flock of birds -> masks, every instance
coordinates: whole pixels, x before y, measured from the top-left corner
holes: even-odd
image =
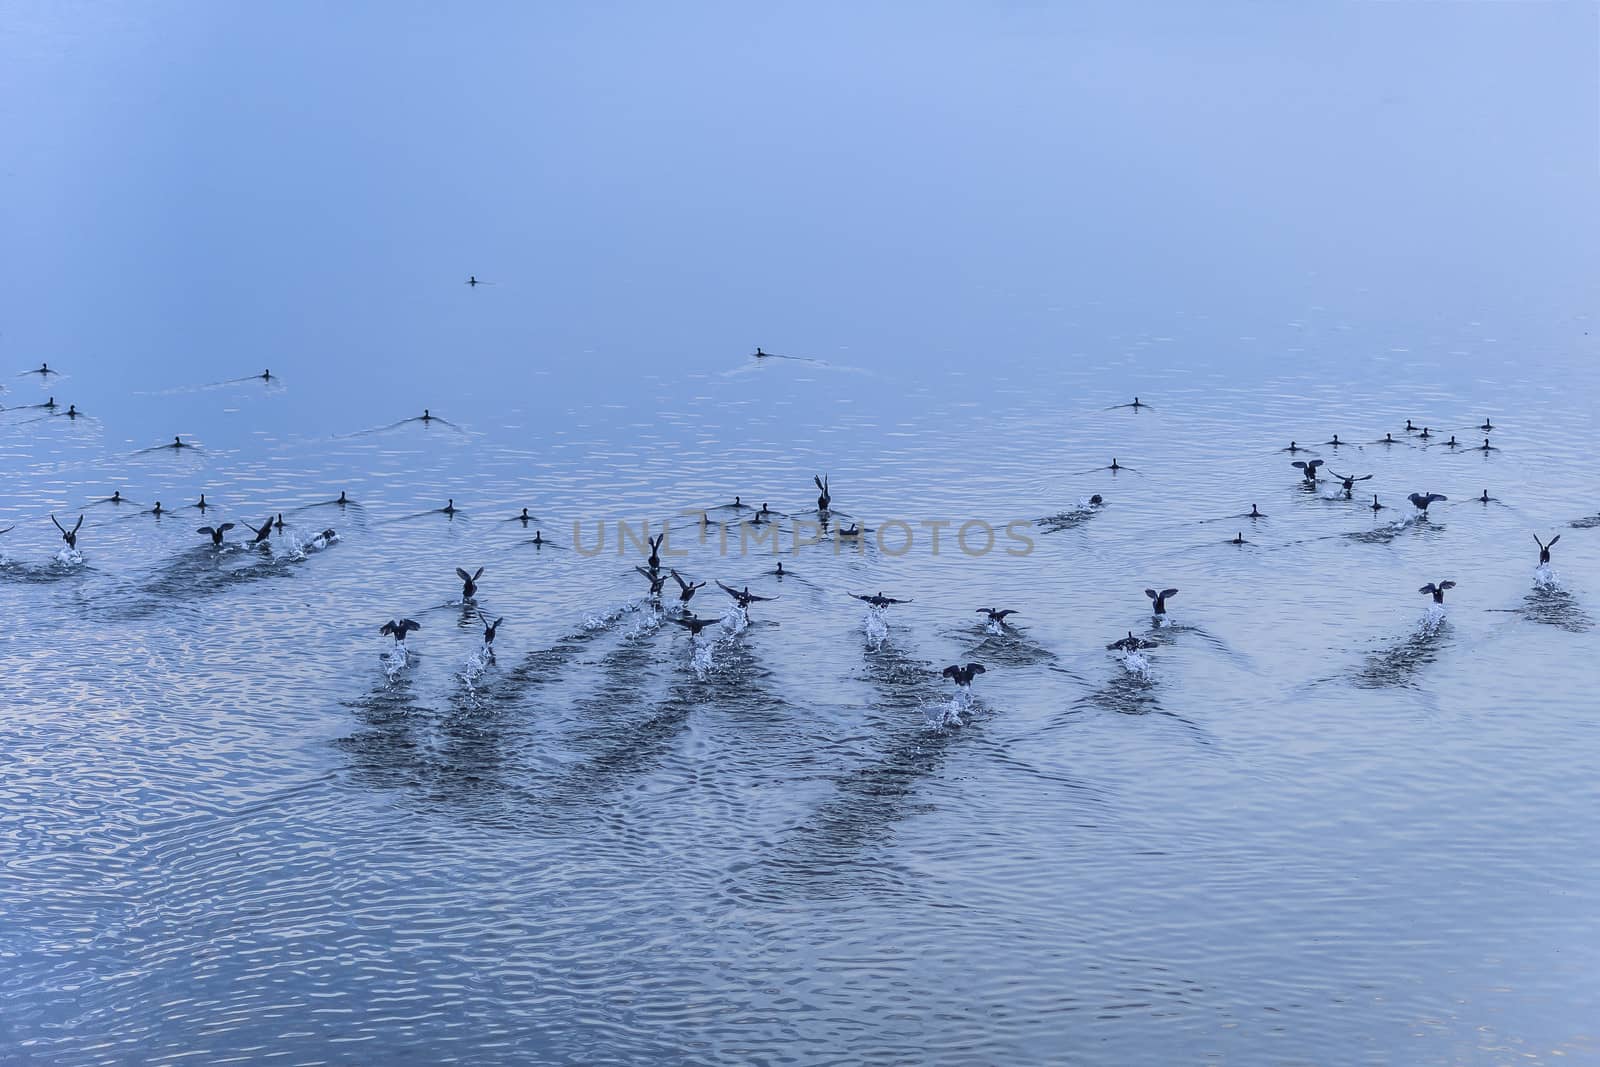
[[[689,606],[706,582],[688,580],[674,568],[664,567],[660,552],[666,534],[647,539],[650,549],[644,565],[633,568],[648,582],[647,600],[664,620],[686,629],[694,639],[723,619],[697,616]],[[1373,479],[1373,474],[1343,474],[1333,471],[1322,458],[1292,459],[1304,489],[1318,490],[1325,470],[1338,485],[1336,492],[1352,500],[1356,484]],[[475,609],[483,567],[473,572],[457,567],[456,574],[461,581],[461,605],[472,609],[483,626],[483,654],[492,660],[494,640],[504,617],[492,619]],[[741,621],[747,621],[750,606],[779,598],[752,593],[747,585],[739,589],[718,580],[716,584],[733,602]],[[403,660],[408,637],[423,628],[412,618],[395,618],[382,623],[379,634],[392,638]],[[246,522],[246,546],[263,546],[286,526],[281,512],[258,525]],[[824,531],[835,513],[829,477],[820,473],[812,478],[818,491],[815,509]],[[946,666],[941,674],[963,692],[987,669],[979,662]],[[1178,588],[1145,588],[1154,626],[1159,627],[1167,616],[1167,602],[1180,593]],[[876,620],[891,606],[912,602],[877,592],[848,594],[866,604]],[[1393,445],[1413,437],[1426,442],[1436,436],[1428,425],[1418,426],[1408,419],[1398,440],[1389,432],[1372,444]],[[1132,657],[1158,643],[1130,632],[1105,647]],[[69,552],[76,554],[84,519],[81,513],[69,529],[53,513],[49,516]],[[196,533],[218,549],[228,544],[226,535],[238,527],[232,521],[198,527]],[[1433,491],[1416,491],[1406,497],[1420,520],[1427,521],[1429,506],[1449,498]],[[745,522],[758,526],[772,522],[777,514],[764,503],[756,510],[735,496],[732,510],[754,512]],[[1442,606],[1446,592],[1457,584],[1451,579],[1438,579],[1422,585],[1418,592]],[[976,609],[996,631],[1003,631],[1015,609],[984,607]],[[835,523],[831,532],[842,541],[860,540],[865,531],[859,523]],[[1548,565],[1559,534],[1546,541],[1535,534],[1541,567]],[[40,407],[76,419],[81,413],[72,405],[61,413],[53,395]],[[335,529],[327,528],[312,539],[324,545],[338,539]],[[46,363],[28,373],[47,379],[59,373]],[[1292,440],[1282,451],[1293,455],[1314,451]],[[196,447],[176,435],[171,443],[156,448],[179,449]],[[426,423],[446,421],[426,410],[412,421]],[[1113,406],[1138,410],[1151,408],[1137,396],[1130,403]],[[1337,449],[1351,444],[1335,435],[1322,445]],[[1268,517],[1254,503],[1244,517],[1254,520]],[[1375,493],[1368,508],[1375,513],[1388,508]],[[452,498],[438,512],[452,517],[459,512]],[[1475,451],[1498,451],[1487,435]],[[528,525],[533,518],[525,508],[512,518]],[[1489,435],[1497,428],[1487,419],[1475,429]],[[1103,471],[1133,470],[1114,459]],[[676,596],[663,605],[669,579],[676,587]],[[269,369],[246,380],[275,381]],[[158,516],[171,513],[158,502],[147,513]],[[355,503],[342,491],[333,503],[343,506]],[[202,493],[194,507],[204,513],[210,506]],[[531,543],[538,546],[550,544],[537,529]],[[111,503],[128,503],[119,490],[106,500]],[[1098,493],[1087,500],[1090,507],[1099,507],[1104,501]],[[1450,448],[1463,447],[1453,435],[1441,445]],[[1242,529],[1229,543],[1247,545]],[[1476,500],[1486,504],[1493,500],[1486,488]],[[780,578],[788,574],[780,561],[772,573]],[[773,355],[758,348],[754,358],[768,358]],[[468,285],[487,284],[472,278]]]

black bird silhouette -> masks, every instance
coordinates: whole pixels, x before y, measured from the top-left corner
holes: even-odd
[[[484,626],[483,640],[486,647],[492,648],[498,628],[504,620],[503,616],[491,622],[480,612],[478,617]]]
[[[1249,543],[1242,535],[1242,531],[1240,531],[1234,539],[1230,539],[1229,543],[1235,545],[1244,545]]]
[[[1127,637],[1113,642],[1106,646],[1107,650],[1116,650],[1130,652],[1157,647],[1155,642],[1135,637],[1133,633],[1129,631]]]
[[[1310,461],[1293,461],[1291,465],[1301,470],[1304,482],[1309,485],[1315,485],[1317,478],[1317,469],[1324,464],[1324,460],[1315,459]]]
[[[1411,503],[1425,514],[1432,503],[1449,500],[1445,495],[1430,492],[1425,494],[1413,492],[1407,497]]]
[[[1324,442],[1324,444],[1334,447],[1340,447],[1348,443],[1340,440],[1336,432],[1330,441]]]
[[[1386,433],[1385,438],[1372,442],[1380,444],[1391,445],[1398,443],[1393,438],[1391,433]]]
[[[234,528],[234,523],[223,523],[217,527],[206,526],[196,529],[197,533],[209,537],[215,547],[223,544],[223,537],[226,532]]]
[[[1551,563],[1551,555],[1550,550],[1561,538],[1560,534],[1555,535],[1548,543],[1544,542],[1535,533],[1534,537],[1540,548],[1539,563],[1542,565]]]
[[[469,278],[466,283],[471,287],[475,287],[482,283],[473,275],[469,275]]]
[[[148,513],[158,517],[165,513],[161,503],[158,499],[155,503],[153,507]]]
[[[1485,438],[1482,445],[1473,450],[1486,452],[1500,450],[1495,446],[1491,445],[1489,439]]]
[[[1478,499],[1480,503],[1487,504],[1493,500],[1488,493],[1486,487],[1482,492],[1481,496]]]
[[[1312,450],[1298,447],[1296,440],[1291,440],[1290,445],[1279,451],[1287,452],[1292,454],[1302,452],[1308,452]]]
[[[750,593],[747,585],[741,590],[736,590],[723,583],[719,579],[717,583],[722,590],[735,600],[741,609],[748,609],[750,603],[775,600],[779,597],[760,596]]]
[[[1485,423],[1475,428],[1486,432],[1495,430],[1495,428],[1490,418],[1486,417]]]
[[[384,635],[392,635],[397,645],[404,643],[409,632],[421,630],[420,624],[408,618],[396,620],[391,620],[382,625],[379,632]]]
[[[477,582],[484,572],[485,568],[480,566],[475,573],[469,574],[464,568],[456,567],[456,573],[463,583],[462,592],[463,603],[474,598],[478,588]]]
[[[1435,583],[1430,582],[1417,590],[1422,594],[1431,594],[1435,603],[1443,604],[1445,591],[1454,588],[1456,583],[1452,581],[1446,580]]]
[[[659,554],[659,549],[666,535],[663,533],[647,540],[651,547],[651,552],[647,562],[651,571],[657,571],[660,569],[661,561]]]
[[[522,507],[520,516],[514,516],[514,521],[520,521],[524,527],[533,519],[527,507]]]
[[[259,376],[261,380],[266,381],[272,380],[274,376],[271,374],[270,369],[264,369],[263,373]]]
[[[668,577],[658,571],[651,571],[637,565],[634,569],[647,578],[650,583],[650,595],[658,598]]]
[[[825,512],[829,510],[831,499],[828,477],[827,475],[814,475],[814,481],[820,492],[817,502],[818,512]]]
[[[754,352],[754,358],[767,358],[773,354],[766,353],[759,345]]]
[[[991,607],[986,607],[975,609],[975,613],[985,614],[990,621],[1002,627],[1006,625],[1005,621],[1008,616],[1012,614],[1017,613],[1016,609],[995,609]]]
[[[1175,595],[1180,591],[1176,588],[1168,588],[1158,592],[1151,588],[1146,588],[1145,593],[1153,603],[1153,615],[1162,616],[1166,611],[1166,599]]]
[[[777,564],[775,569],[772,573],[780,579],[793,572],[785,571],[781,559]]]
[[[82,526],[84,519],[82,515],[79,516],[73,528],[69,531],[61,525],[52,513],[50,517],[52,522],[60,532],[69,549],[76,549],[78,531]]]
[[[203,492],[196,503],[190,506],[199,510],[203,513],[207,510],[210,505],[207,502]]]
[[[1373,475],[1352,476],[1339,474],[1330,470],[1330,474],[1341,482],[1341,487],[1345,493],[1348,499],[1352,492],[1354,483],[1371,479]]]
[[[1445,443],[1446,447],[1455,448],[1460,446],[1453,434]]]
[[[880,590],[876,595],[848,594],[854,598],[863,601],[875,608],[881,609],[893,604],[910,603],[910,599],[900,599],[885,597]]]
[[[1254,519],[1257,519],[1267,517],[1267,514],[1260,512],[1256,504],[1253,502],[1251,510],[1247,517]]]
[[[1377,494],[1374,494],[1372,504],[1368,507],[1374,512],[1384,510],[1386,506],[1382,505],[1379,501]]]
[[[542,538],[542,530],[536,529],[534,537],[527,542],[532,544],[541,549],[544,544],[551,543]]]
[[[686,604],[691,600],[698,589],[705,586],[706,582],[691,583],[684,580],[675,569],[669,569],[669,572],[680,588],[680,603]]]
[[[457,513],[459,509],[454,506],[453,498],[449,498],[445,507],[438,509],[438,512],[451,516]]]
[[[691,614],[672,617],[671,621],[690,630],[693,636],[698,637],[702,630],[709,626],[715,625],[721,620],[711,619],[701,619]]]
[[[274,528],[279,532],[282,532],[286,525],[284,521],[282,513],[278,513],[273,523]]]
[[[1405,432],[1410,433],[1417,432],[1417,428],[1413,424],[1412,420],[1408,418],[1404,429]]]
[[[1422,429],[1419,435],[1420,439],[1428,439],[1433,436],[1429,427],[1425,426]]]
[[[257,545],[263,543],[271,536],[274,528],[274,519],[270,516],[260,528],[246,524],[247,528],[251,530],[253,535],[250,544]]]
[[[942,676],[953,680],[958,687],[966,688],[970,686],[976,675],[986,673],[986,668],[981,664],[973,662],[965,665],[949,665],[942,672]]]

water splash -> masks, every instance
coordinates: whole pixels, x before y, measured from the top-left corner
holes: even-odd
[[[888,637],[888,628],[882,610],[870,606],[863,619],[862,626],[869,650],[877,650]]]
[[[691,664],[699,681],[705,681],[710,673],[715,667],[712,650],[714,645],[712,641],[696,637],[692,638],[693,650]]]
[[[974,699],[970,690],[964,687],[958,687],[955,693],[945,702],[928,705],[922,709],[929,728],[937,732],[959,729],[971,721],[975,705]]]
[[[1533,572],[1533,585],[1535,589],[1546,591],[1560,591],[1564,589],[1559,577],[1549,564],[1539,564]]]
[[[730,636],[741,633],[750,626],[747,611],[735,604],[722,618],[721,623],[724,629]]]
[[[1128,651],[1121,654],[1120,659],[1123,666],[1127,672],[1143,680],[1150,680],[1153,676],[1153,665],[1140,651]]]
[[[389,681],[393,682],[410,666],[411,656],[407,647],[403,642],[398,642],[391,648],[380,655],[380,663]]]
[[[1419,619],[1416,630],[1416,635],[1424,637],[1430,637],[1438,633],[1447,622],[1447,613],[1444,604],[1433,603],[1429,605],[1423,616]]]
[[[85,562],[85,557],[79,550],[64,546],[54,557],[55,562],[64,567],[70,568],[80,566]]]

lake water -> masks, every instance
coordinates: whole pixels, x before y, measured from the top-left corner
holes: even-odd
[[[109,6],[89,13],[18,8],[6,39],[7,199],[20,210],[0,347],[0,588],[0,1063],[1600,1063],[1600,729],[1593,689],[1600,554],[1594,472],[1593,204],[1568,195],[1592,178],[1592,92],[1557,136],[1510,109],[1483,112],[1506,138],[1551,139],[1547,164],[1501,173],[1529,206],[1514,223],[1429,213],[1427,167],[1409,156],[1388,179],[1413,199],[1321,208],[1284,233],[1293,205],[1181,182],[1163,194],[1145,169],[1064,179],[1075,209],[1049,217],[1052,183],[941,146],[897,87],[915,84],[969,149],[1020,138],[956,59],[975,50],[1006,87],[1042,76],[1058,14],[968,40],[976,14],[941,13],[880,81],[861,49],[791,19],[701,42],[697,18],[662,29],[691,53],[668,64],[645,32],[500,11],[500,29],[530,31],[557,70],[509,74],[512,47],[437,13],[376,22],[346,12],[301,41],[310,12]],[[1564,40],[1539,77],[1583,69],[1582,37],[1540,5],[1459,5],[1454,80],[1387,61],[1434,29],[1430,5],[1371,5],[1403,38],[1352,37],[1375,93],[1429,115],[1498,49]],[[1141,159],[1113,117],[1198,108],[1220,136],[1273,116],[1246,71],[1193,102],[1181,83],[1141,97],[1090,47],[1077,74],[1118,101],[1079,132]],[[713,73],[689,69],[656,99],[637,70],[610,88],[580,60],[646,58],[656,74],[717,50],[792,74],[837,47],[844,79],[729,101]],[[884,168],[773,177],[753,194],[721,137],[752,107],[770,126]],[[669,565],[706,586],[689,606],[719,623],[695,639],[654,610],[617,523],[671,527]],[[477,92],[571,82],[591,93],[569,113],[490,95],[457,124],[427,98],[456,75]],[[1278,57],[1289,88],[1357,144],[1335,74]],[[1006,203],[962,204],[923,227],[927,153],[966,171],[931,181],[1009,191]],[[531,183],[434,171],[402,131],[472,172],[506,156]],[[1328,27],[1273,15],[1247,44],[1301,47]],[[1151,29],[1106,13],[1077,28],[1109,49]],[[1218,183],[1247,169],[1227,143],[1186,166]],[[1290,461],[1314,456],[1358,485],[1304,487]],[[905,119],[914,158],[874,147],[878,118]],[[773,509],[778,542],[741,549],[739,521]],[[833,495],[828,536],[795,549],[812,528],[820,473]],[[402,663],[378,626],[396,616],[420,622]],[[272,49],[286,50],[307,76],[266,87]],[[1486,183],[1440,192],[1491,211],[1505,192]],[[1427,135],[1494,166],[1475,132]],[[771,597],[741,618],[715,580]],[[963,695],[939,672],[975,660],[988,668]],[[636,187],[617,178],[619,144],[646,154]],[[456,567],[484,570],[475,605],[463,605]],[[254,549],[240,535],[281,512],[286,526]],[[1157,627],[1143,589],[1179,589]],[[1105,647],[1131,631],[1155,646],[1128,657]],[[1061,226],[1063,266],[1033,226]],[[486,658],[479,612],[504,621]],[[860,548],[837,540],[840,522],[865,524]],[[239,523],[216,550],[196,528]],[[909,599],[877,613],[848,593]],[[82,531],[68,556],[50,514]],[[1455,581],[1439,611],[1419,585]],[[1448,495],[1417,519],[1410,492]],[[1546,571],[1533,539],[1562,535]],[[1016,609],[1003,630],[977,611]]]

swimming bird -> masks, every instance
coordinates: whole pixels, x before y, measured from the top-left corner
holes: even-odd
[[[650,595],[658,598],[665,584],[667,576],[657,571],[651,571],[637,565],[634,569],[647,578],[650,583]]]
[[[503,616],[491,622],[480,612],[478,617],[484,626],[483,638],[485,647],[492,649],[498,628],[504,620]]]
[[[1380,503],[1377,494],[1374,494],[1372,503],[1368,508],[1374,512],[1384,510],[1386,506]]]
[[[217,527],[206,526],[197,529],[196,533],[210,537],[214,546],[222,546],[225,532],[234,528],[234,523],[224,523]]]
[[[1431,493],[1422,494],[1413,492],[1407,497],[1413,505],[1425,514],[1432,503],[1446,501],[1447,497],[1441,494]]]
[[[1136,637],[1130,630],[1127,637],[1113,642],[1106,646],[1107,650],[1115,650],[1127,652],[1133,652],[1157,647],[1157,643]]]
[[[791,573],[784,570],[782,561],[780,560],[777,564],[775,569],[772,573],[780,579]]]
[[[77,411],[75,404],[70,404],[68,410],[64,414],[65,416],[75,420],[81,413]]]
[[[1499,450],[1496,446],[1492,446],[1488,438],[1485,438],[1483,444],[1475,449],[1474,450],[1485,452]]]
[[[430,409],[425,408],[424,412],[420,418],[425,424],[430,422],[434,419],[431,415]]]
[[[814,481],[820,492],[817,502],[818,512],[828,512],[831,499],[828,477],[827,475],[814,475]]]
[[[1392,445],[1398,443],[1393,438],[1391,433],[1386,433],[1385,438],[1373,442],[1387,445]]]
[[[463,583],[462,594],[462,601],[465,602],[473,600],[478,589],[477,582],[484,572],[485,568],[480,566],[475,573],[469,574],[464,568],[456,567],[456,573]]]
[[[347,493],[345,490],[341,490],[339,497],[333,502],[337,505],[342,507],[347,506],[352,502],[348,500]]]
[[[53,396],[50,396],[44,404],[39,405],[39,406],[52,411],[58,406]]]
[[[1308,485],[1315,485],[1317,478],[1317,469],[1324,464],[1323,460],[1315,459],[1310,461],[1293,461],[1291,465],[1301,470],[1304,482]]]
[[[43,362],[40,367],[27,373],[38,374],[43,377],[47,377],[53,374],[59,374],[59,372],[55,371],[48,367],[48,362]]]
[[[476,279],[475,275],[469,275],[469,278],[466,283],[471,287],[475,287],[481,284],[478,279]]]
[[[949,665],[942,672],[942,676],[953,680],[958,687],[969,688],[976,675],[986,673],[986,668],[981,664],[975,662],[964,665]]]
[[[1456,583],[1452,581],[1446,580],[1436,583],[1429,582],[1418,590],[1420,594],[1431,594],[1435,603],[1443,604],[1444,600],[1444,594],[1446,590],[1454,588]]]
[[[875,608],[881,609],[894,604],[909,603],[913,601],[906,599],[898,599],[885,597],[880,590],[876,595],[848,594],[854,598],[863,601]]]
[[[726,593],[733,598],[740,608],[747,610],[751,603],[778,599],[778,597],[761,596],[750,593],[747,585],[741,590],[736,590],[718,580],[717,584]]]
[[[674,616],[669,620],[690,630],[692,636],[698,637],[703,629],[717,624],[720,620],[712,619],[702,619],[692,614],[687,614],[679,616]]]
[[[1545,565],[1551,563],[1551,557],[1550,550],[1561,538],[1560,534],[1555,535],[1548,543],[1544,542],[1535,533],[1534,537],[1540,548],[1539,563]]]
[[[1422,428],[1419,437],[1422,439],[1428,439],[1432,437],[1431,430],[1426,426]]]
[[[111,496],[104,501],[107,502],[120,505],[120,504],[125,502],[120,493],[120,490],[115,490]]]
[[[1176,588],[1169,588],[1158,592],[1151,588],[1147,588],[1144,592],[1153,603],[1153,614],[1157,616],[1164,616],[1166,612],[1166,600],[1180,591]]]
[[[1404,430],[1405,432],[1410,433],[1417,432],[1417,428],[1413,425],[1412,419],[1407,418]]]
[[[731,506],[734,510],[743,510],[746,506],[742,504],[742,500],[740,496],[736,495]]]
[[[1335,433],[1330,441],[1323,443],[1326,445],[1337,447],[1343,446],[1347,442],[1342,442],[1339,438],[1337,433]]]
[[[1151,405],[1144,404],[1137,395],[1131,402],[1113,406],[1113,409],[1130,408],[1135,410],[1149,408]]]
[[[669,569],[669,572],[680,588],[679,602],[686,605],[693,597],[696,591],[707,584],[703,581],[696,583],[686,582],[675,569]]]
[[[272,380],[274,376],[271,374],[270,369],[264,369],[263,373],[259,376],[261,380],[266,381]]]
[[[1445,443],[1447,447],[1454,448],[1459,447],[1459,444],[1453,434]]]
[[[1230,540],[1228,543],[1235,545],[1244,545],[1250,543],[1244,539],[1242,535],[1242,531],[1240,531],[1235,538]]]
[[[1115,456],[1108,467],[1104,468],[1113,472],[1119,471],[1123,469],[1131,469],[1119,464],[1118,460]]]
[[[1089,503],[1091,506],[1098,507],[1104,505],[1104,500],[1102,494],[1093,494],[1089,499]]]
[[[858,523],[852,523],[850,527],[839,527],[836,532],[839,539],[846,540],[859,539],[863,533],[862,529]]]
[[[196,503],[191,506],[199,510],[203,513],[207,510],[209,506],[206,500],[204,492],[202,493]]]
[[[448,516],[452,516],[457,513],[459,509],[454,506],[453,498],[448,498],[446,506],[436,510],[440,513],[446,514]]]
[[[1486,487],[1482,492],[1481,496],[1478,499],[1480,503],[1487,504],[1493,500],[1488,493]]]
[[[69,531],[61,525],[52,513],[50,517],[52,522],[60,532],[69,549],[76,549],[78,531],[83,524],[84,518],[80,515],[74,527]]]
[[[998,610],[991,607],[975,609],[975,613],[985,614],[990,622],[1002,627],[1006,625],[1005,619],[1012,614],[1017,613],[1017,609],[1002,609]]]
[[[1247,517],[1254,519],[1257,519],[1267,517],[1267,514],[1260,512],[1256,504],[1254,502],[1252,505],[1251,511]]]
[[[1312,450],[1298,447],[1296,440],[1291,440],[1290,445],[1279,451],[1287,452],[1292,454],[1302,452],[1308,452]]]
[[[251,545],[259,545],[266,541],[271,535],[274,529],[274,520],[270,515],[263,525],[258,528],[246,524],[253,534]]]
[[[1485,423],[1475,428],[1486,432],[1495,430],[1495,428],[1490,418],[1486,417]]]
[[[279,512],[273,524],[275,529],[276,530],[281,533],[286,525],[284,521],[282,513]]]
[[[514,516],[514,521],[520,521],[524,527],[533,519],[527,507],[522,507],[520,516]]]
[[[542,538],[542,530],[536,529],[534,537],[527,542],[532,544],[538,548],[542,548],[544,544],[551,543]]]
[[[191,447],[182,441],[180,435],[175,435],[172,443],[169,447],[175,449],[181,449]]]
[[[767,358],[772,354],[766,353],[759,345],[754,352],[754,358]]]
[[[384,635],[392,635],[397,645],[404,644],[408,633],[421,630],[420,624],[408,618],[396,620],[391,620],[382,625],[379,632]]]
[[[1361,476],[1355,476],[1341,475],[1330,470],[1330,474],[1341,482],[1341,487],[1349,500],[1353,489],[1354,482],[1369,480],[1374,476],[1370,474]]]
[[[157,501],[155,501],[153,508],[147,513],[157,516],[158,518],[165,513],[161,503],[158,499]]]

